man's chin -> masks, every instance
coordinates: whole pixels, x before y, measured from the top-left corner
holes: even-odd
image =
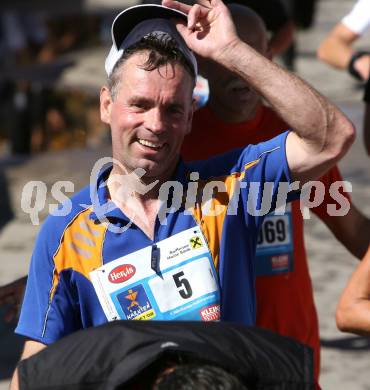
[[[137,164],[135,168],[139,168],[144,170],[145,172],[143,176],[142,175],[142,179],[146,181],[163,180],[164,178],[169,180],[171,174],[170,169],[163,169],[165,168],[163,162],[150,161],[146,160],[144,161],[140,160]]]

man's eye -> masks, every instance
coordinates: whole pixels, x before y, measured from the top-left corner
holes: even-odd
[[[181,107],[173,106],[168,108],[168,112],[171,114],[180,115],[183,113],[183,109]]]
[[[148,109],[148,105],[144,103],[140,102],[135,102],[137,103],[132,103],[131,107],[132,106],[134,108],[136,108],[140,110],[144,110]]]

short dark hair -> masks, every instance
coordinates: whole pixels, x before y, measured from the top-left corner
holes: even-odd
[[[112,98],[115,98],[117,92],[117,88],[119,84],[119,79],[118,70],[125,61],[134,54],[143,51],[148,51],[149,55],[148,58],[142,66],[143,70],[151,71],[160,67],[166,64],[180,64],[191,76],[195,83],[195,74],[192,66],[178,47],[176,40],[167,34],[149,34],[133,45],[126,49],[119,61],[115,65],[110,76],[108,78],[108,85]]]
[[[243,378],[234,372],[234,370],[229,370],[207,359],[200,358],[196,355],[182,351],[175,351],[167,350],[163,355],[159,357],[148,366],[143,369],[127,382],[118,386],[115,390],[132,389],[171,390],[208,390],[212,389],[225,390],[256,390],[254,377],[249,379]]]
[[[222,368],[209,363],[207,364],[190,364],[178,365],[161,373],[152,387],[153,390],[190,390],[194,389],[201,390],[209,390],[213,389],[224,390],[247,390],[247,388],[238,377]]]

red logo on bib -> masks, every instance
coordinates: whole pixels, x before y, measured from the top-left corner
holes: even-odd
[[[220,319],[220,306],[218,305],[212,305],[200,310],[200,314],[202,318],[203,321],[216,321]]]
[[[130,279],[135,274],[136,270],[135,266],[134,266],[130,264],[124,264],[119,266],[112,270],[108,276],[109,281],[112,283],[121,283],[126,281]]]
[[[287,254],[286,254],[274,256],[271,257],[272,267],[274,270],[279,269],[284,269],[288,267],[289,265],[289,257]]]

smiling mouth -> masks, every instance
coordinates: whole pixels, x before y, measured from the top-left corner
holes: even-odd
[[[139,144],[143,145],[144,146],[148,147],[152,149],[159,150],[164,146],[164,143],[157,143],[150,141],[142,139],[138,139]]]

